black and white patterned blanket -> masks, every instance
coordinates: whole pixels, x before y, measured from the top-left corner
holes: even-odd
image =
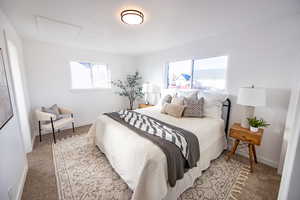
[[[187,142],[185,138],[181,133],[181,132],[171,128],[171,127],[164,125],[160,123],[156,120],[145,115],[143,115],[139,113],[126,110],[122,110],[118,113],[120,114],[120,118],[132,126],[141,130],[149,134],[157,136],[174,144],[179,148],[186,160],[187,158],[188,160],[188,149]]]
[[[149,140],[160,148],[164,153],[166,155],[168,172],[168,181],[171,187],[175,186],[177,180],[183,178],[185,172],[197,165],[197,162],[200,158],[200,148],[198,139],[193,133],[146,115],[138,113],[134,111],[123,110],[119,112],[104,113],[104,114],[130,129],[139,135]]]

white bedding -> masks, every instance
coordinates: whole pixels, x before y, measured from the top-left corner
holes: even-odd
[[[196,167],[190,170],[185,174],[183,179],[177,181],[176,186],[172,188],[168,185],[167,176],[167,163],[165,155],[160,148],[148,140],[140,136],[114,120],[104,115],[99,116],[96,122],[90,130],[90,134],[95,134],[95,143],[106,156],[115,170],[133,191],[132,200],[158,200],[163,199],[168,200],[175,199],[188,188],[192,186],[196,178],[200,176],[202,171],[208,168],[211,160],[216,159],[222,152],[226,146],[226,141],[224,133],[224,122],[222,119],[206,118],[181,118],[179,119],[160,113],[160,108],[155,106],[148,108],[136,110],[136,111],[192,132],[197,136],[200,144],[200,158]]]

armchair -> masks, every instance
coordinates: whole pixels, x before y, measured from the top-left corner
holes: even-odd
[[[71,123],[72,125],[73,132],[75,132],[74,123],[74,116],[72,111],[66,108],[59,107],[59,110],[60,114],[64,117],[60,118],[57,118],[57,116],[53,114],[41,111],[40,109],[35,110],[35,114],[38,121],[39,129],[39,133],[40,143],[42,140],[42,136],[41,134],[42,130],[50,131],[52,130],[53,137],[54,143],[56,143],[55,130],[56,129],[58,129],[58,133],[59,132],[61,128],[65,127],[66,125]]]

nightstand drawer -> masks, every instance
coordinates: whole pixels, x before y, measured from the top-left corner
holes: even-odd
[[[239,140],[251,143],[256,145],[260,145],[261,141],[261,135],[254,133],[245,133],[237,130],[231,129],[229,136]]]

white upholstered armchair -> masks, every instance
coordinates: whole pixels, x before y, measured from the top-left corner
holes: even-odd
[[[56,143],[55,130],[58,130],[59,133],[60,129],[64,127],[69,124],[73,124],[72,125],[73,132],[75,132],[74,125],[74,116],[72,111],[68,109],[60,107],[59,108],[59,112],[62,117],[60,118],[56,118],[58,117],[54,114],[44,112],[40,109],[35,110],[36,117],[38,121],[39,129],[39,133],[40,143],[42,140],[41,131],[43,130],[48,131],[52,131],[54,143]]]

